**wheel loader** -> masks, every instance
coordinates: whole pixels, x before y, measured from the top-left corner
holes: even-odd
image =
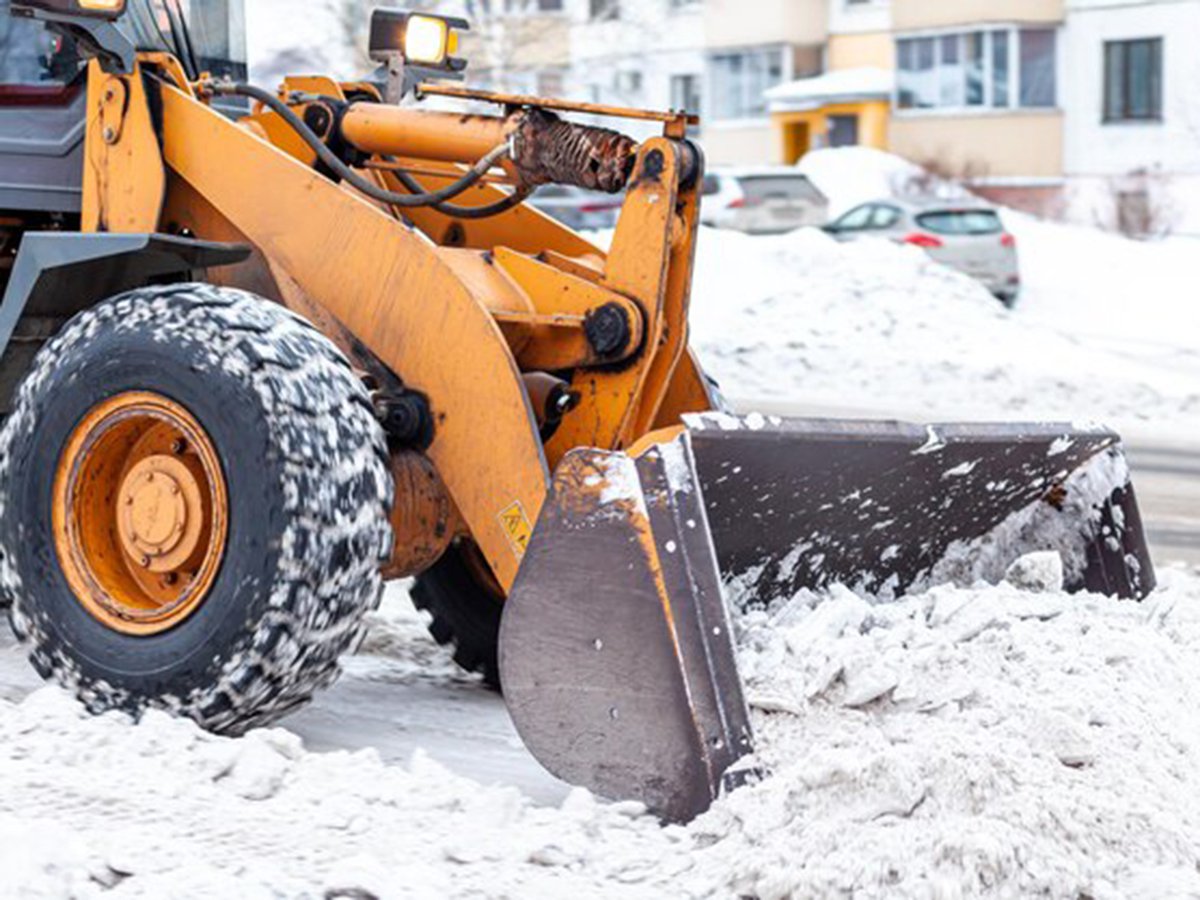
[[[375,10],[370,30],[378,72],[358,82],[300,73],[267,90],[247,84],[238,0],[9,0],[0,33],[0,351],[0,586],[33,665],[96,710],[162,708],[231,734],[276,720],[336,678],[338,656],[355,648],[386,578],[413,578],[412,597],[460,663],[500,687],[522,740],[552,773],[609,797],[638,799],[665,818],[687,820],[754,770],[752,732],[735,656],[736,611],[838,582],[885,599],[948,577],[995,577],[1027,550],[1059,550],[1070,588],[1139,599],[1155,580],[1117,435],[1066,423],[925,425],[736,415],[727,410],[687,340],[704,159],[688,116],[465,88],[457,39],[468,23],[436,15]],[[608,250],[539,213],[526,199],[545,183],[624,194]],[[632,120],[655,135],[636,141],[613,126]]]

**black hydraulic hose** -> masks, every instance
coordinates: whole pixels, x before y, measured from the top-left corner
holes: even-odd
[[[477,207],[468,207],[442,202],[431,204],[431,208],[441,213],[457,218],[470,220],[486,218],[507,211],[524,202],[534,190],[528,186],[520,186],[500,200],[488,205]],[[415,193],[421,192],[425,189],[412,175],[401,169],[390,169],[389,171],[409,190]]]
[[[508,143],[498,145],[477,162],[460,178],[437,191],[425,192],[416,184],[419,193],[405,194],[389,191],[362,177],[336,155],[287,104],[269,91],[246,84],[226,82],[211,82],[206,86],[215,93],[241,95],[260,102],[282,118],[334,173],[364,194],[385,204],[409,208],[434,206],[458,196],[480,181],[495,164],[510,154]]]

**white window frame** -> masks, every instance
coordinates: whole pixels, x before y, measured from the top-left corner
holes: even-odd
[[[896,85],[893,91],[891,106],[893,115],[902,118],[975,115],[1050,114],[1061,112],[1063,43],[1061,39],[1062,27],[1056,23],[1043,23],[984,22],[965,27],[958,26],[898,33],[894,35],[897,55],[896,66]],[[940,37],[986,33],[983,72],[984,102],[977,106],[966,105],[904,108],[900,106],[900,93],[899,42],[907,39],[935,38],[935,70],[941,53]],[[1020,49],[1020,33],[1024,30],[1051,30],[1055,37],[1055,103],[1051,106],[1021,106],[1020,101],[1021,68]],[[1002,107],[993,106],[993,83],[994,61],[992,32],[1003,31],[1008,33],[1009,55],[1008,89],[1009,105]]]
[[[722,118],[717,115],[713,104],[716,96],[713,61],[714,57],[730,55],[775,52],[781,56],[781,85],[794,79],[794,54],[792,46],[788,44],[761,44],[757,45],[709,48],[705,56],[704,77],[702,81],[701,99],[704,109],[703,117],[706,125],[718,128],[735,128],[761,125],[769,120],[769,107],[764,102],[764,112],[760,115],[743,116]]]

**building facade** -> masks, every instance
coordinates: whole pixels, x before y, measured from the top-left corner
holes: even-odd
[[[1135,234],[1171,231],[1200,235],[1200,54],[1195,47],[1200,36],[1200,0],[1068,0],[1068,24],[1064,52],[1072,77],[1064,84],[1066,117],[1064,141],[1067,215],[1074,220]]]
[[[473,79],[510,90],[534,91],[617,105],[682,108],[702,114],[702,140],[710,161],[719,164],[791,163],[813,148],[858,144],[887,149],[948,176],[969,181],[977,191],[1006,204],[1136,233],[1172,230],[1200,233],[1200,58],[1192,46],[1200,32],[1200,0],[456,0],[477,23],[472,56]]]

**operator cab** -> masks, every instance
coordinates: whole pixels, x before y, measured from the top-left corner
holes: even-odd
[[[51,32],[42,22],[11,15],[11,0],[0,0],[0,219],[25,216],[72,215],[80,212],[86,84],[86,66],[72,38]],[[244,81],[247,75],[244,0],[130,0],[117,25],[138,49],[167,51],[177,56],[193,77],[203,72]],[[6,243],[0,225],[0,249]]]

